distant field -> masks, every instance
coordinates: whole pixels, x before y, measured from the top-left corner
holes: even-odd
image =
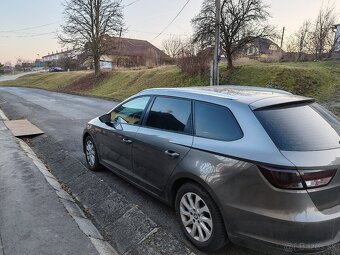
[[[0,86],[20,86],[36,88],[40,88],[53,91],[59,91],[85,75],[89,74],[89,72],[79,71],[80,72],[58,73],[39,73],[26,75],[19,78],[15,80],[0,82]]]
[[[334,96],[335,94],[340,92],[340,61],[326,61],[322,62],[289,63],[260,64],[243,66],[230,75],[227,71],[222,73],[222,80],[227,84],[253,85],[277,88],[287,90],[295,94],[313,97],[321,101],[325,101]]]
[[[200,86],[209,85],[209,77],[191,76],[185,75],[175,66],[165,66],[151,69],[117,71],[102,74],[100,80],[96,82],[95,81],[92,73],[85,71],[62,73],[42,73],[24,76],[13,81],[0,82],[0,86],[23,86],[46,89],[53,91],[59,91],[121,100],[142,90],[147,88],[158,87],[167,87]],[[335,97],[340,90],[340,61],[325,61],[323,62],[289,63],[261,63],[249,65],[244,65],[237,68],[232,72],[226,71],[225,67],[221,66],[221,84],[246,85],[251,85],[283,89],[298,94],[313,97],[323,102]]]

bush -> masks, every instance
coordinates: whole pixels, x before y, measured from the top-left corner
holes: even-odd
[[[184,73],[190,75],[196,75],[205,76],[209,74],[209,60],[210,59],[205,56],[201,55],[190,55],[186,56],[183,56],[178,59],[177,60],[177,65],[181,70]]]

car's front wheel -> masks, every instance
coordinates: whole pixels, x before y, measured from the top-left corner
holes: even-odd
[[[227,236],[224,228],[224,224],[222,218],[216,205],[208,193],[200,186],[193,183],[186,183],[178,191],[176,196],[175,207],[177,216],[181,225],[181,227],[187,238],[196,246],[200,249],[206,251],[216,251],[223,247],[227,242]]]
[[[84,145],[85,147],[85,154],[87,163],[91,171],[96,171],[100,170],[100,165],[98,157],[97,152],[93,139],[89,136],[88,135],[85,139]]]

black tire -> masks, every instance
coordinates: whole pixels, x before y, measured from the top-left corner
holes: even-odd
[[[176,211],[176,215],[181,226],[181,228],[187,238],[198,248],[203,251],[207,251],[211,252],[216,251],[220,249],[225,246],[228,242],[227,234],[226,233],[224,224],[219,210],[215,203],[211,197],[205,189],[198,185],[193,183],[187,183],[181,186],[176,195],[175,206]],[[196,194],[201,198],[208,208],[211,214],[212,226],[211,235],[208,240],[204,241],[199,241],[193,238],[189,233],[182,221],[180,210],[180,206],[181,200],[185,194],[190,193]]]
[[[96,147],[94,142],[91,136],[87,136],[85,139],[84,144],[85,151],[85,155],[86,161],[88,166],[91,171],[99,171],[101,169],[101,165],[100,165],[98,156]],[[89,158],[87,154],[87,145],[88,143],[92,143],[93,147],[94,155],[94,162],[92,163]]]

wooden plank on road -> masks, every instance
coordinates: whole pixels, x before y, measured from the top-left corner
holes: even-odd
[[[30,136],[37,135],[45,133],[26,119],[21,119],[23,120],[18,120],[4,121],[4,122],[7,127],[13,134],[13,135],[17,137]]]

